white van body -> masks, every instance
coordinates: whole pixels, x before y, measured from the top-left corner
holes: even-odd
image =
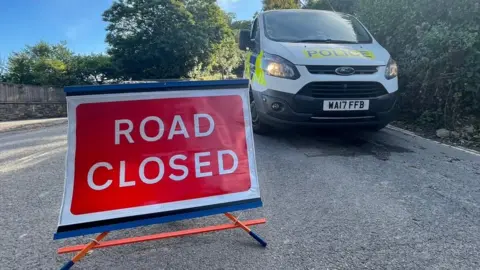
[[[352,126],[369,128],[379,130],[393,120],[398,110],[397,101],[398,80],[396,63],[390,58],[390,54],[381,46],[358,20],[350,15],[328,11],[310,10],[277,10],[260,13],[249,31],[242,30],[239,48],[247,50],[244,77],[250,80],[252,118],[255,132],[262,133],[273,127],[310,126]]]

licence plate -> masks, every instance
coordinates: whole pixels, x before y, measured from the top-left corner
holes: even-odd
[[[368,110],[369,108],[369,100],[327,100],[323,102],[323,110],[326,111],[361,111]]]

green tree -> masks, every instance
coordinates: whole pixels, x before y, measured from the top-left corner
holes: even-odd
[[[52,45],[45,42],[40,42],[33,46],[28,46],[20,52],[16,52],[11,55],[8,60],[8,72],[7,76],[9,81],[13,83],[61,86],[68,84],[72,81],[67,68],[74,54],[67,48],[65,43],[61,43]]]
[[[90,55],[78,55],[74,56],[70,70],[71,74],[75,77],[76,82],[79,84],[103,84],[107,81],[115,81],[118,77],[116,68],[114,67],[110,57],[108,55],[100,54],[92,54]]]
[[[358,1],[359,0],[331,0],[331,4],[335,10],[336,11],[348,13],[354,13],[357,7]]]
[[[215,0],[158,0],[154,1],[148,0],[122,0],[114,3],[111,7],[103,13],[103,19],[108,22],[106,39],[110,46],[109,53],[123,75],[132,79],[167,78],[177,78],[186,76],[195,67],[202,64],[206,66],[215,50],[215,45],[222,41],[226,32],[230,31],[225,14],[216,4]]]
[[[114,80],[118,77],[117,72],[109,56],[101,54],[81,55],[75,55],[67,47],[65,43],[53,44],[49,44],[45,42],[40,42],[33,46],[28,46],[20,52],[13,53],[9,58],[7,66],[7,71],[4,77],[6,81],[13,83],[23,84],[61,86],[80,84],[101,84],[108,80]]]
[[[230,13],[226,13],[228,23],[231,29],[234,30],[250,29],[252,21],[253,20],[237,20],[236,18],[236,14],[234,13],[228,12]]]
[[[229,26],[235,17],[234,13],[226,13],[216,4],[216,0],[187,0],[186,3],[187,10],[192,14],[196,25],[198,29],[196,34],[199,39],[198,45],[206,49],[197,55],[197,63],[205,66],[209,65],[214,54],[216,54],[219,48],[218,44],[222,43],[226,39],[232,38],[233,34],[232,30]],[[227,42],[223,44],[229,44]]]
[[[302,7],[306,9],[314,9],[329,10],[348,13],[353,13],[357,4],[358,0],[304,0],[303,3]]]
[[[399,80],[402,97],[403,120],[414,121],[424,128],[428,127],[439,128],[444,127],[453,129],[471,116],[477,120],[480,127],[480,3],[476,0],[460,0],[456,1],[442,0],[435,1],[423,0],[360,0],[356,13],[381,44],[386,47],[399,64],[400,70]]]
[[[252,21],[250,20],[236,20],[238,21],[233,21],[231,24],[231,28],[235,30],[250,29],[251,27]]]
[[[309,9],[316,9],[327,10],[331,10],[331,6],[329,5],[327,1],[321,0],[309,0],[305,1],[302,7],[302,8]]]
[[[298,0],[263,0],[263,10],[267,10],[284,9],[293,9],[300,8],[300,3],[302,3]]]
[[[2,58],[0,54],[0,82],[6,82],[7,80],[7,61],[3,58]]]
[[[34,77],[32,71],[33,62],[26,52],[15,52],[9,57],[7,66],[9,70],[7,76],[8,81],[12,83],[23,84],[34,84]]]
[[[232,73],[233,69],[237,67],[240,63],[241,59],[241,53],[235,40],[233,36],[226,38],[220,43],[215,45],[215,52],[211,58],[210,67],[211,71],[215,73],[220,73],[223,80],[226,75],[230,75]]]

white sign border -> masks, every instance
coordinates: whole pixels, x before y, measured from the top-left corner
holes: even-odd
[[[255,159],[255,150],[253,136],[253,131],[251,125],[251,117],[248,88],[236,88],[232,89],[198,90],[161,91],[149,92],[91,95],[77,96],[67,96],[68,126],[68,146],[66,160],[66,168],[64,186],[64,191],[60,213],[58,226],[65,226],[105,220],[149,214],[161,213],[171,211],[188,209],[211,205],[221,204],[260,198],[260,192]],[[81,104],[110,102],[143,100],[196,97],[210,97],[212,96],[238,96],[242,97],[246,138],[250,172],[251,187],[248,191],[230,194],[173,202],[114,210],[81,215],[74,215],[70,211],[73,193],[73,186],[76,143],[76,108]]]

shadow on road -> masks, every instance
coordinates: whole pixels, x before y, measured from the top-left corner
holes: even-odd
[[[308,157],[333,156],[344,156],[348,157],[357,156],[373,156],[380,160],[388,160],[392,153],[408,153],[413,151],[407,148],[396,145],[392,142],[385,141],[385,133],[381,131],[377,132],[372,132],[357,130],[314,129],[303,129],[287,130],[270,134],[268,136],[288,141],[288,143],[304,153]]]

